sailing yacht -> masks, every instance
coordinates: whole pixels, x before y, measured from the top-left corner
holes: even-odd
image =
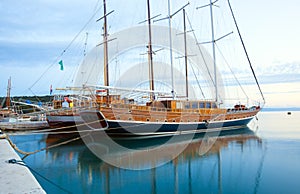
[[[3,121],[8,121],[9,119],[9,117],[16,116],[16,114],[11,108],[11,101],[10,97],[11,85],[11,76],[8,80],[7,90],[7,94],[5,99],[4,97],[0,108],[0,122]],[[3,107],[5,101],[6,102],[6,106],[4,109]]]
[[[147,0],[148,16],[147,22],[148,38],[147,52],[148,56],[149,82],[150,90],[143,90],[113,87],[109,83],[109,77],[108,48],[109,43],[107,29],[107,16],[113,12],[106,13],[106,0],[103,0],[104,10],[104,16],[98,20],[103,20],[103,42],[104,60],[103,71],[104,85],[100,86],[92,86],[84,85],[80,90],[87,91],[92,91],[92,94],[83,98],[73,98],[72,103],[72,107],[66,108],[61,105],[67,100],[62,98],[54,100],[54,110],[47,115],[47,120],[50,127],[64,130],[84,127],[91,130],[105,130],[106,134],[121,136],[162,135],[182,134],[191,133],[200,133],[209,130],[231,130],[244,127],[254,118],[261,109],[260,104],[249,106],[242,104],[237,104],[232,107],[225,107],[221,106],[220,99],[218,91],[216,63],[214,30],[213,19],[211,19],[212,35],[213,57],[214,74],[213,82],[215,94],[215,99],[211,100],[204,99],[200,100],[189,99],[188,72],[186,42],[184,42],[185,54],[185,80],[181,80],[186,83],[186,93],[184,98],[176,96],[174,84],[172,57],[172,34],[171,30],[169,31],[170,44],[171,74],[172,83],[170,95],[161,95],[161,92],[155,90],[155,80],[154,71],[152,35],[151,22],[153,18],[150,13],[150,0]],[[138,93],[148,94],[147,101],[144,103],[139,102],[135,99],[122,95],[126,90]],[[189,5],[187,4],[175,13],[183,12],[185,24],[185,7]],[[253,70],[252,70],[264,102],[264,98]],[[212,6],[218,1],[212,2],[211,0],[209,6],[212,13]],[[171,18],[172,16],[169,11],[169,28],[171,29]],[[236,25],[236,23],[229,1],[228,2],[233,17]],[[186,27],[183,33],[186,41]],[[249,58],[248,58],[251,68],[252,68]],[[239,33],[237,25],[236,26]]]

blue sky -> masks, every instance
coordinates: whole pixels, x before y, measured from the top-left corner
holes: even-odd
[[[89,32],[87,51],[97,44],[95,43],[101,41],[101,23],[96,24],[94,20],[102,16],[101,6],[103,1],[91,0],[79,0],[1,0],[0,5],[0,84],[0,96],[4,96],[6,92],[7,79],[12,76],[12,95],[33,95],[48,94],[50,84],[56,87],[62,87],[72,81],[72,76],[82,59],[83,55],[85,36],[85,31]],[[267,100],[267,106],[300,106],[300,71],[299,38],[300,31],[299,18],[300,20],[299,4],[297,0],[286,1],[276,0],[271,1],[247,0],[230,0],[251,59],[261,84]],[[117,0],[107,0],[109,10],[115,9],[115,13],[110,16],[110,23],[109,32],[113,33],[125,28],[136,25],[146,17],[144,6],[146,1],[138,0],[121,1]],[[160,13],[167,14],[163,8],[166,2],[152,0],[152,2],[153,16]],[[100,10],[65,53],[61,54],[77,34],[88,21],[98,8]],[[188,1],[173,0],[174,5],[172,7],[174,11],[183,5]],[[208,0],[190,0],[192,6],[207,4]],[[187,8],[193,20],[199,19],[194,8]],[[62,58],[65,62],[65,71],[60,71],[58,62]],[[174,26],[181,24],[174,19]],[[226,0],[220,0],[220,5],[225,4],[221,2]],[[195,30],[201,27],[200,24]]]

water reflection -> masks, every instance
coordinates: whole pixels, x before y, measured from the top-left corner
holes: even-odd
[[[203,139],[203,135],[197,135],[181,154],[165,165],[147,170],[129,170],[116,167],[106,163],[97,157],[85,146],[83,142],[78,142],[50,149],[46,152],[44,157],[53,163],[47,169],[43,169],[43,171],[55,170],[65,168],[69,168],[59,175],[63,177],[56,180],[73,192],[96,193],[200,193],[230,193],[234,190],[237,193],[243,193],[245,190],[256,193],[258,187],[260,183],[260,179],[263,162],[263,141],[247,128],[238,130],[229,132],[223,132],[217,137],[211,136],[210,139]],[[103,153],[107,153],[105,156],[120,163],[135,167],[138,166],[152,166],[168,153],[171,153],[182,146],[183,142],[179,140],[170,144],[164,144],[169,139],[165,137],[163,138],[141,139],[115,139],[114,141],[122,146],[130,148],[131,150],[123,153],[117,152],[110,152],[108,147],[97,145],[99,149],[103,149]],[[51,145],[61,141],[61,137],[57,137],[54,135],[49,135],[46,140],[47,145]],[[202,155],[201,147],[205,146],[212,138],[215,142],[208,152]],[[157,146],[161,146],[160,151],[165,153],[157,153],[152,148]],[[60,192],[52,188],[54,192]]]

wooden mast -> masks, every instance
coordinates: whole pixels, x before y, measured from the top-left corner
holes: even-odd
[[[178,10],[172,14],[171,13],[171,4],[170,0],[168,0],[168,16],[165,18],[163,18],[155,21],[165,20],[163,19],[168,19],[169,25],[169,47],[170,55],[171,71],[171,76],[172,88],[171,92],[172,94],[172,98],[175,99],[175,93],[174,74],[173,61],[172,40],[172,36],[171,21],[172,17],[178,13],[182,10],[187,6],[189,5],[189,2],[182,7]]]
[[[107,33],[107,22],[106,5],[106,0],[103,0],[104,12],[104,20],[103,29],[104,33],[103,36],[104,52],[104,84],[105,86],[109,86],[109,82],[108,59],[108,53],[107,38],[108,34]]]
[[[185,56],[184,55],[185,63],[185,70],[186,86],[186,94],[187,100],[189,96],[188,87],[188,66],[187,68],[188,64],[188,57],[187,59],[188,55],[187,51],[186,36],[186,32],[187,34],[186,27],[186,22],[185,13],[185,9],[183,9],[183,16],[184,32],[184,40]]]
[[[213,7],[214,3],[218,1],[219,0],[217,0],[213,2],[211,1],[213,0],[210,0],[210,7],[211,23],[211,27],[212,43],[213,60],[214,68],[214,75],[215,91],[215,100],[217,103],[217,105],[219,100],[218,97],[218,86],[217,82],[218,82],[217,78],[217,74],[216,59],[215,44],[216,40],[215,39],[214,28],[213,11]]]
[[[114,10],[109,12],[110,13],[106,13],[106,0],[103,0],[103,4],[104,16],[95,21],[97,22],[103,19],[104,20],[103,27],[103,43],[98,44],[101,45],[103,44],[104,56],[104,60],[103,64],[104,68],[104,86],[106,87],[107,97],[107,106],[109,106],[109,88],[108,90],[109,82],[109,75],[108,58],[108,41],[107,24],[107,16],[112,13],[114,12]]]
[[[169,31],[169,35],[170,55],[171,71],[171,75],[172,89],[171,94],[172,92],[172,96],[173,100],[175,97],[175,93],[174,88],[175,87],[174,80],[174,76],[173,63],[173,59],[172,42],[172,31],[171,26],[172,24],[171,19],[173,15],[171,17],[171,4],[170,0],[168,0],[168,15]]]
[[[7,92],[6,101],[6,107],[9,109],[11,105],[10,102],[10,98],[11,84],[11,76],[8,80]]]
[[[151,21],[150,4],[150,0],[147,0],[148,19],[148,31],[149,35],[148,50],[148,56],[149,72],[149,76],[150,92],[151,90],[150,97],[150,101],[154,101],[155,100],[155,96],[153,92],[151,91],[154,91],[154,80],[153,63],[153,59],[152,52],[153,54],[152,47],[152,43],[151,26]]]

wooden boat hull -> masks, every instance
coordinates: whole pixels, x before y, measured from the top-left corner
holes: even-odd
[[[0,129],[10,131],[28,130],[43,129],[48,128],[48,123],[45,121],[18,121],[16,122],[0,122]]]
[[[113,120],[106,120],[100,111],[97,118],[94,117],[87,121],[86,114],[92,115],[96,112],[86,112],[79,115],[52,116],[48,116],[47,120],[51,128],[69,129],[81,131],[84,130],[104,130],[108,135],[119,136],[132,136],[155,135],[165,135],[193,133],[199,133],[208,131],[225,130],[232,130],[247,126],[248,123],[252,120],[254,116],[247,117],[238,119],[203,122],[151,122],[135,121]],[[86,123],[97,123],[92,125]]]
[[[77,128],[76,124],[79,123],[83,123],[83,121],[80,116],[72,115],[51,115],[47,116],[47,121],[49,125],[50,128],[61,130],[77,130]]]
[[[101,112],[97,111],[98,112],[92,111],[85,111],[83,112],[82,112],[78,115],[48,115],[47,117],[47,121],[50,127],[51,128],[56,129],[61,131],[65,130],[66,131],[74,130],[72,131],[82,130],[93,129],[91,130],[104,129],[102,130],[107,129],[108,125]]]
[[[208,123],[207,122],[183,123],[155,123],[139,122],[117,121],[108,121],[109,128],[106,131],[107,134],[112,135],[122,136],[127,135],[125,136],[142,135],[155,135],[178,134],[195,133],[199,133],[208,131],[225,130],[232,130],[247,126],[247,125],[254,117],[248,117],[250,118],[245,118],[232,120],[228,121],[216,121]]]

